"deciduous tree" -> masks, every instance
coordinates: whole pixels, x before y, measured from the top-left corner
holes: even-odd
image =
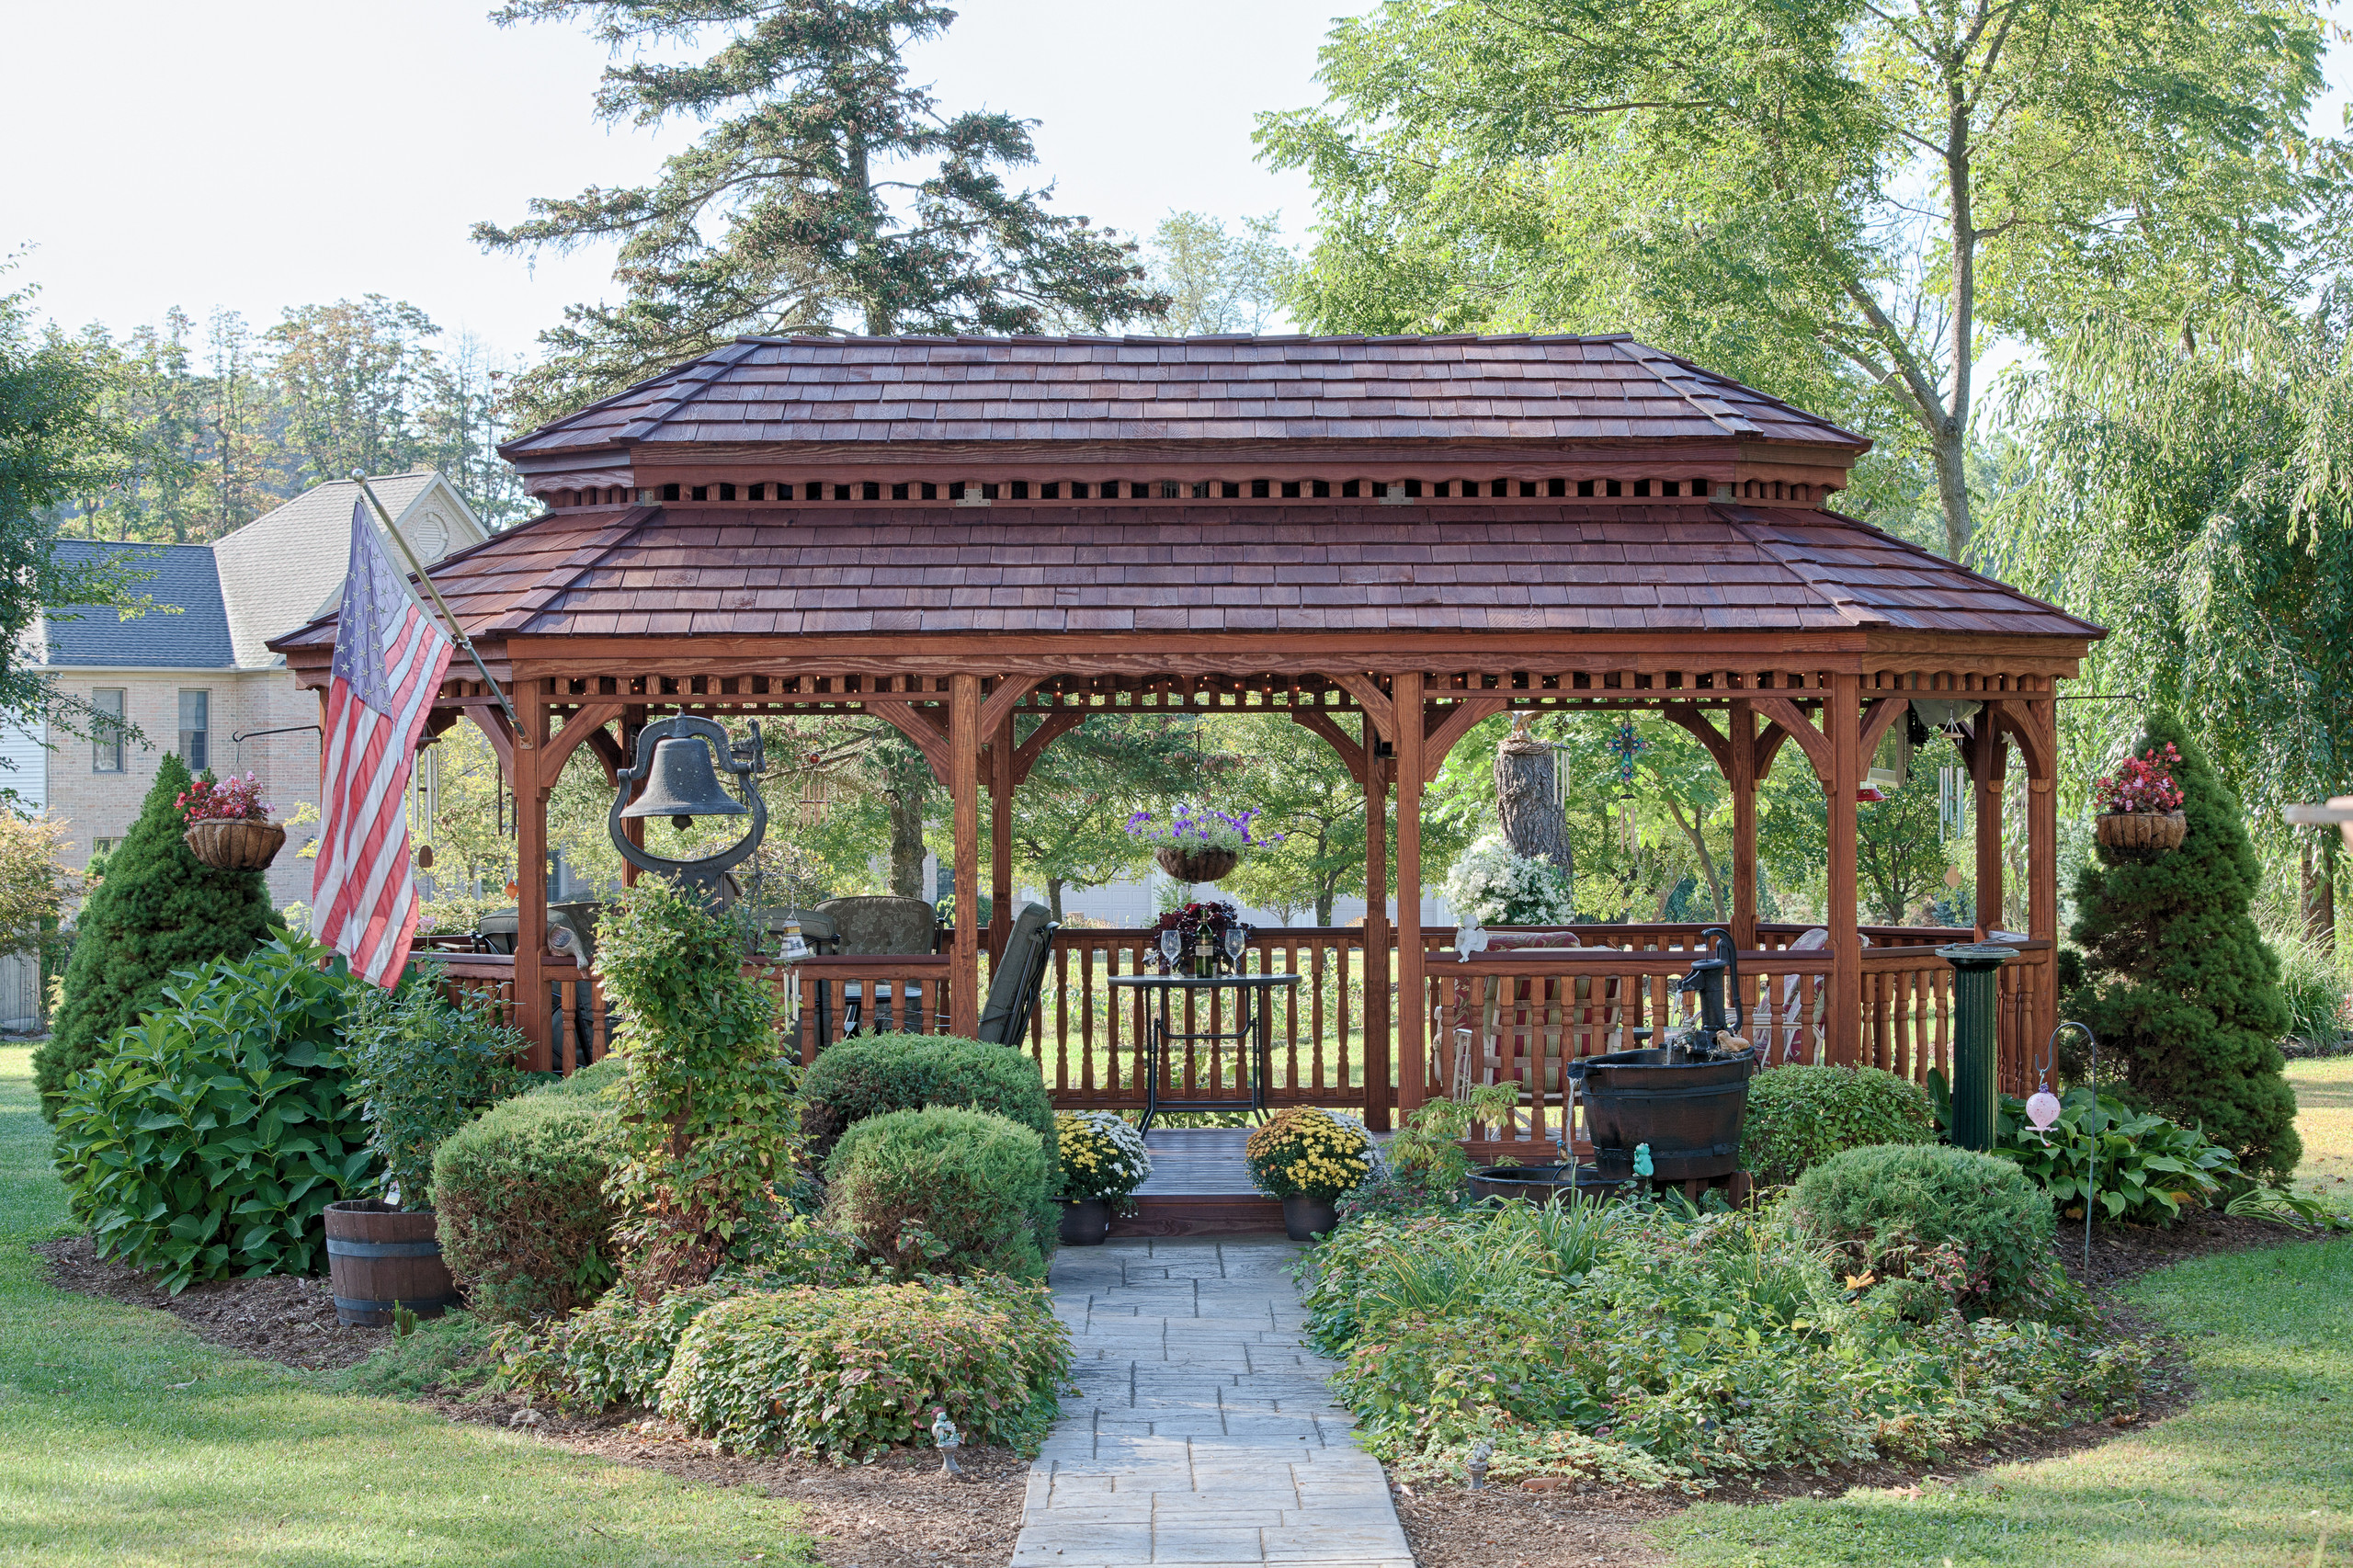
[[[1974,528],[1967,470],[1977,360],[1995,338],[2046,342],[2098,305],[2173,329],[2234,299],[2296,295],[2295,226],[2324,187],[2316,162],[2298,163],[2303,117],[2321,89],[2322,20],[2310,4],[2222,0],[2086,6],[2028,0],[1392,0],[1369,17],[1338,22],[1322,56],[1327,106],[1262,119],[1260,141],[1273,163],[1310,169],[1318,188],[1320,237],[1293,312],[1322,330],[1628,330],[1801,403],[1904,439],[1934,471],[1948,555],[1961,556]]]

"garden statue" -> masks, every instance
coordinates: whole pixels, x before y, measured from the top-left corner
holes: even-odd
[[[959,1430],[948,1415],[944,1407],[936,1407],[930,1428],[936,1446],[943,1456],[943,1474],[960,1478],[964,1476],[954,1457],[954,1449],[961,1446],[962,1440]]]

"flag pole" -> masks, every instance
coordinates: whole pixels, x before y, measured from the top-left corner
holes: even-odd
[[[456,642],[466,651],[483,679],[497,698],[518,747],[531,749],[533,743],[503,688],[492,676],[475,646],[444,600],[411,547],[379,498],[374,494],[365,475],[355,470],[351,476],[443,616]]]

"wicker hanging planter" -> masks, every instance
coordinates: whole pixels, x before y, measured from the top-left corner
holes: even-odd
[[[1173,879],[1186,882],[1215,882],[1233,871],[1242,858],[1237,850],[1216,847],[1189,847],[1165,844],[1154,850],[1154,858],[1161,869]]]
[[[2105,812],[2095,817],[2097,842],[2111,848],[2168,852],[2179,847],[2185,839],[2187,829],[2185,813],[2179,810],[2167,812]]]
[[[183,836],[190,850],[200,862],[216,869],[233,870],[260,870],[268,868],[286,841],[286,830],[281,824],[259,819],[201,819],[191,824]]]

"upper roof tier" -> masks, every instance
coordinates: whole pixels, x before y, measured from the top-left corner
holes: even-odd
[[[1022,452],[1148,446],[1166,455],[1204,447],[1362,452],[1371,445],[1513,450],[1630,447],[1724,456],[1762,452],[1841,475],[1868,439],[1624,335],[1355,337],[1026,338],[823,337],[743,338],[503,446],[535,490],[673,479],[692,449],[766,449],[769,453],[853,449],[904,460],[909,449],[956,449],[967,461],[990,462],[991,444],[1019,443]]]

